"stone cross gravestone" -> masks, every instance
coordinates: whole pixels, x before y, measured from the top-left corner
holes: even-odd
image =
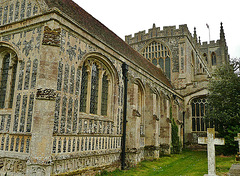
[[[234,137],[234,141],[238,141],[239,151],[240,153],[240,134],[239,132],[237,137]]]
[[[201,144],[207,144],[208,158],[208,174],[206,175],[205,173],[205,176],[212,176],[216,176],[215,156],[215,145],[225,145],[225,140],[222,138],[215,138],[215,132],[214,128],[208,128],[207,131],[207,137],[199,137],[198,139],[198,143]]]

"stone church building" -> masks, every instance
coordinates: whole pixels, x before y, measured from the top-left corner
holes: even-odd
[[[0,175],[21,176],[25,175],[34,176],[77,174],[91,175],[102,169],[110,169],[133,166],[144,159],[154,159],[171,152],[171,129],[173,120],[177,124],[179,139],[183,145],[192,145],[196,143],[197,137],[206,134],[206,127],[214,125],[203,119],[207,102],[206,97],[208,93],[207,84],[215,67],[228,63],[229,57],[222,24],[220,26],[220,39],[209,43],[200,41],[195,30],[192,35],[186,25],[164,27],[160,29],[154,25],[148,32],[143,31],[125,37],[124,41],[71,0],[0,0],[0,168]]]

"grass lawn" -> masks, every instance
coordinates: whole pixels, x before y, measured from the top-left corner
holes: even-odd
[[[153,161],[144,161],[138,164],[137,167],[127,170],[123,171],[117,170],[113,172],[107,173],[102,173],[102,176],[155,176],[159,175],[164,176],[202,176],[207,173],[207,152],[199,151],[184,151],[180,154],[176,154],[169,156],[165,156]],[[222,176],[226,175],[230,168],[233,163],[235,163],[235,156],[230,157],[216,156],[216,163],[217,175]]]

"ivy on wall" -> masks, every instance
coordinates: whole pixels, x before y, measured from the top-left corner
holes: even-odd
[[[172,154],[176,154],[180,153],[182,149],[182,145],[180,139],[178,135],[178,127],[172,115],[172,107],[170,107],[170,118],[172,127],[171,130],[171,137],[172,141],[171,141],[172,143],[171,148],[171,152]]]

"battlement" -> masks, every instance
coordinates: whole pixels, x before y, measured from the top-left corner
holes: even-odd
[[[133,35],[129,35],[125,36],[125,41],[129,44],[130,44],[142,41],[153,38],[158,37],[179,36],[180,35],[187,35],[191,36],[191,34],[186,24],[182,25],[179,25],[179,28],[176,28],[176,26],[164,26],[162,31],[160,28],[161,27],[156,27],[154,23],[152,28],[148,30],[148,33],[144,30],[134,34],[134,37],[131,36]]]
[[[131,45],[132,44],[147,40],[149,39],[161,37],[171,37],[184,35],[188,37],[190,41],[197,44],[197,46],[202,47],[212,47],[219,46],[220,42],[220,40],[214,41],[210,41],[210,43],[206,42],[202,42],[197,39],[197,35],[195,30],[194,33],[194,35],[192,35],[188,28],[187,24],[179,25],[179,27],[178,29],[175,25],[173,26],[164,26],[162,30],[161,31],[160,27],[156,27],[154,23],[153,26],[150,30],[149,28],[147,34],[145,30],[135,33],[134,36],[130,35],[125,36],[125,42],[126,42]]]
[[[204,42],[202,42],[201,47],[213,47],[221,45],[220,44],[220,40],[214,41],[216,40],[211,40],[210,43],[206,41]]]

